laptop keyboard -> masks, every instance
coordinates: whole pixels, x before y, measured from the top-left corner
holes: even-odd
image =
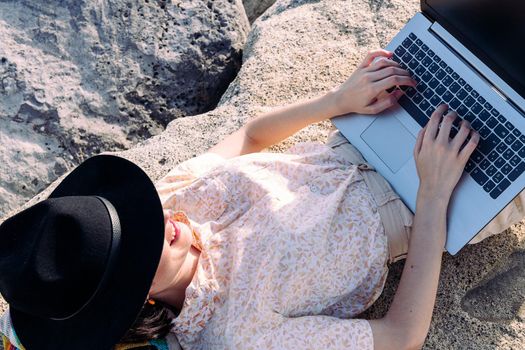
[[[451,131],[451,137],[455,136],[458,132],[462,118],[468,120],[481,137],[477,148],[473,153],[465,167],[465,171],[495,200],[502,193],[525,171],[525,164],[523,160],[525,156],[525,136],[495,108],[488,102],[412,32],[395,50],[393,60],[399,63],[402,68],[408,71],[419,84],[415,87],[403,88],[405,95],[399,99],[399,103],[422,127],[426,125],[438,105],[445,103],[458,114]]]

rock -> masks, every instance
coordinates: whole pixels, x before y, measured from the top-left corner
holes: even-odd
[[[214,107],[240,67],[243,48],[249,27],[241,0],[179,0],[175,1],[125,0],[104,1],[82,0],[23,1],[3,0],[0,5],[0,140],[3,147],[0,159],[0,217],[40,191],[58,176],[90,156],[100,152],[129,148],[137,142],[160,133],[171,120],[208,111]]]
[[[359,0],[278,0],[259,20],[255,21],[243,55],[243,65],[237,77],[224,94],[216,110],[200,115],[173,120],[163,133],[139,144],[131,150],[116,153],[141,165],[153,180],[157,180],[179,162],[202,153],[259,113],[306,98],[316,96],[345,81],[369,50],[385,46],[410,17],[418,11],[420,2],[416,0],[363,1]],[[441,276],[433,319],[424,349],[522,349],[525,342],[525,324],[518,308],[498,298],[503,297],[522,306],[524,300],[517,288],[523,287],[523,274],[522,251],[525,247],[525,227],[519,223],[506,232],[487,239],[483,242],[465,247],[456,257],[444,254]],[[392,300],[404,265],[402,260],[391,267],[385,288],[379,299],[360,317],[370,319],[384,316]],[[323,121],[306,128],[265,151],[281,152],[300,141],[326,141],[330,121]],[[26,207],[46,197],[59,180],[18,210]],[[503,312],[473,312],[476,302],[483,308],[502,308]],[[492,321],[492,315],[499,318]]]
[[[242,0],[250,23],[252,23],[261,15],[271,6],[277,1],[275,0]]]

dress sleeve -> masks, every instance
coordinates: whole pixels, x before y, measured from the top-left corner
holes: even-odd
[[[355,349],[364,350],[373,350],[373,336],[371,327],[368,321],[363,319],[344,319],[328,316],[317,315],[315,316],[306,316],[291,318],[285,318],[282,323],[267,334],[260,338],[256,344],[256,348],[275,349],[320,349],[351,350]]]
[[[214,153],[205,153],[187,160],[178,164],[163,177],[154,184],[159,194],[162,203],[165,203],[169,196],[175,191],[185,187],[192,183],[195,179],[223,163],[226,159],[219,155]]]

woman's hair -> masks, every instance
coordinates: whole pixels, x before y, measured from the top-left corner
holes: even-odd
[[[167,304],[156,300],[154,305],[150,305],[147,301],[144,305],[139,315],[132,326],[124,336],[120,340],[121,343],[134,343],[147,341],[153,339],[165,338],[171,329],[171,322],[173,318],[173,314],[178,317],[179,311]]]

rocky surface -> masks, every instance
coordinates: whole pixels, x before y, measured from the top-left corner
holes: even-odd
[[[253,23],[260,15],[264,13],[264,11],[274,4],[276,0],[243,0],[243,3],[246,10],[246,13],[249,19],[250,23]]]
[[[100,1],[84,0],[19,1],[0,0],[0,143],[2,147],[0,158],[0,217],[37,193],[60,175],[89,156],[107,150],[127,149],[139,141],[160,133],[171,120],[189,115],[199,114],[214,108],[226,88],[236,75],[241,63],[242,52],[249,26],[241,0],[179,0],[175,1],[125,0]]]
[[[271,108],[320,94],[343,82],[352,72],[368,50],[384,46],[419,8],[419,0],[279,0],[255,22],[245,47],[243,68],[222,98],[217,109],[206,114],[178,119],[170,123],[165,131],[128,151],[116,153],[140,164],[155,181],[176,164],[205,151],[253,117]],[[525,342],[524,288],[523,283],[524,274],[525,226],[518,224],[501,234],[492,237],[478,244],[466,247],[455,257],[445,254],[433,320],[424,349],[522,349]],[[375,304],[359,317],[374,318],[383,316],[391,303],[403,266],[403,261],[392,265],[384,292]],[[326,121],[310,126],[266,151],[281,152],[299,141],[325,141],[330,123]],[[35,203],[46,196],[59,181],[31,200],[27,205]]]

